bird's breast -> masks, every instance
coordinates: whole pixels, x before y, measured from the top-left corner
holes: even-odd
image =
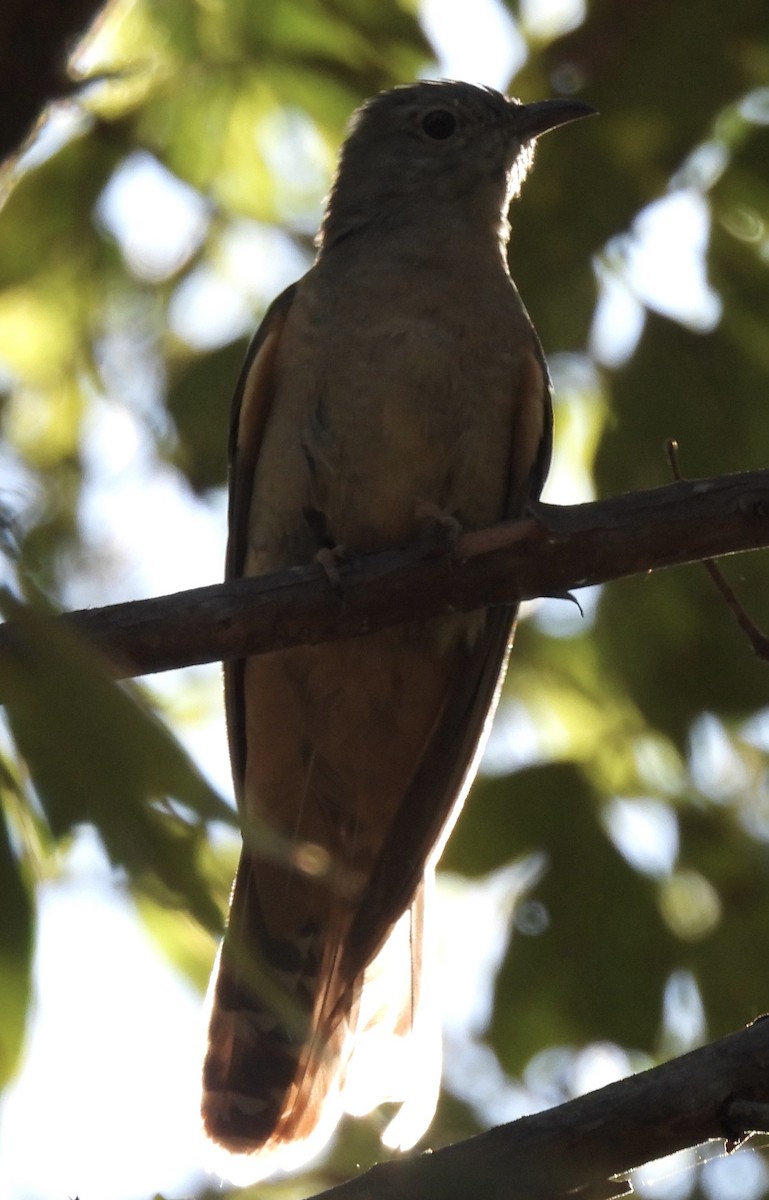
[[[478,527],[502,518],[509,493],[516,404],[516,381],[531,344],[531,327],[514,289],[500,268],[491,287],[473,288],[473,276],[461,282],[446,272],[411,272],[410,280],[385,271],[382,279],[356,273],[334,289],[311,272],[288,317],[276,375],[279,380],[256,469],[251,527],[252,539],[272,561],[261,569],[275,569],[309,557],[297,541],[297,531],[309,522],[331,543],[342,545],[352,554],[408,543],[418,532],[419,514],[429,507],[455,517],[463,527]]]

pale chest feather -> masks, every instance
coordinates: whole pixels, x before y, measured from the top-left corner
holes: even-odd
[[[378,271],[352,272],[333,285],[317,267],[302,282],[284,330],[277,365],[277,388],[256,469],[250,539],[263,570],[307,558],[307,514],[320,514],[329,540],[358,552],[401,543],[415,536],[417,506],[428,504],[454,515],[467,528],[490,523],[504,516],[516,457],[514,444],[523,406],[528,408],[525,436],[535,450],[542,433],[545,398],[543,379],[533,382],[538,395],[522,399],[519,385],[537,345],[521,300],[500,266],[484,273],[481,287],[476,270],[456,275],[444,271],[396,273],[388,264]],[[422,286],[405,286],[406,278]]]

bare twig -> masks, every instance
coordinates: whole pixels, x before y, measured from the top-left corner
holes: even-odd
[[[752,620],[718,565],[710,558],[702,559],[702,564],[710,576],[738,625],[749,641],[756,656],[769,662],[769,639]],[[683,478],[680,467],[679,447],[677,441],[671,439],[666,442],[666,450],[673,477],[680,482]]]

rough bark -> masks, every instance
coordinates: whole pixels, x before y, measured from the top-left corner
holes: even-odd
[[[379,1164],[361,1176],[322,1193],[322,1200],[468,1200],[480,1196],[487,1200],[608,1200],[630,1193],[629,1183],[615,1177],[647,1162],[716,1138],[733,1148],[746,1132],[766,1130],[769,1117],[769,1020],[763,1018],[739,1032],[656,1067],[536,1115],[524,1118],[434,1152]]]
[[[541,596],[562,595],[586,585],[769,545],[769,470],[671,484],[598,502],[568,507],[541,505],[533,518],[463,535],[454,548],[413,546],[340,565],[339,587],[332,587],[322,568],[312,565],[257,579],[239,580],[166,596],[69,614],[59,619],[72,623],[109,661],[115,676],[139,675],[303,643],[315,643],[367,632],[406,620]],[[0,654],[13,636],[12,624],[0,627]]]

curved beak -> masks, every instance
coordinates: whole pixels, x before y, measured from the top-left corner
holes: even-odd
[[[557,98],[532,103],[515,105],[514,120],[516,133],[524,141],[531,140],[549,131],[572,121],[597,114],[597,110],[591,105],[581,100],[562,98]]]

